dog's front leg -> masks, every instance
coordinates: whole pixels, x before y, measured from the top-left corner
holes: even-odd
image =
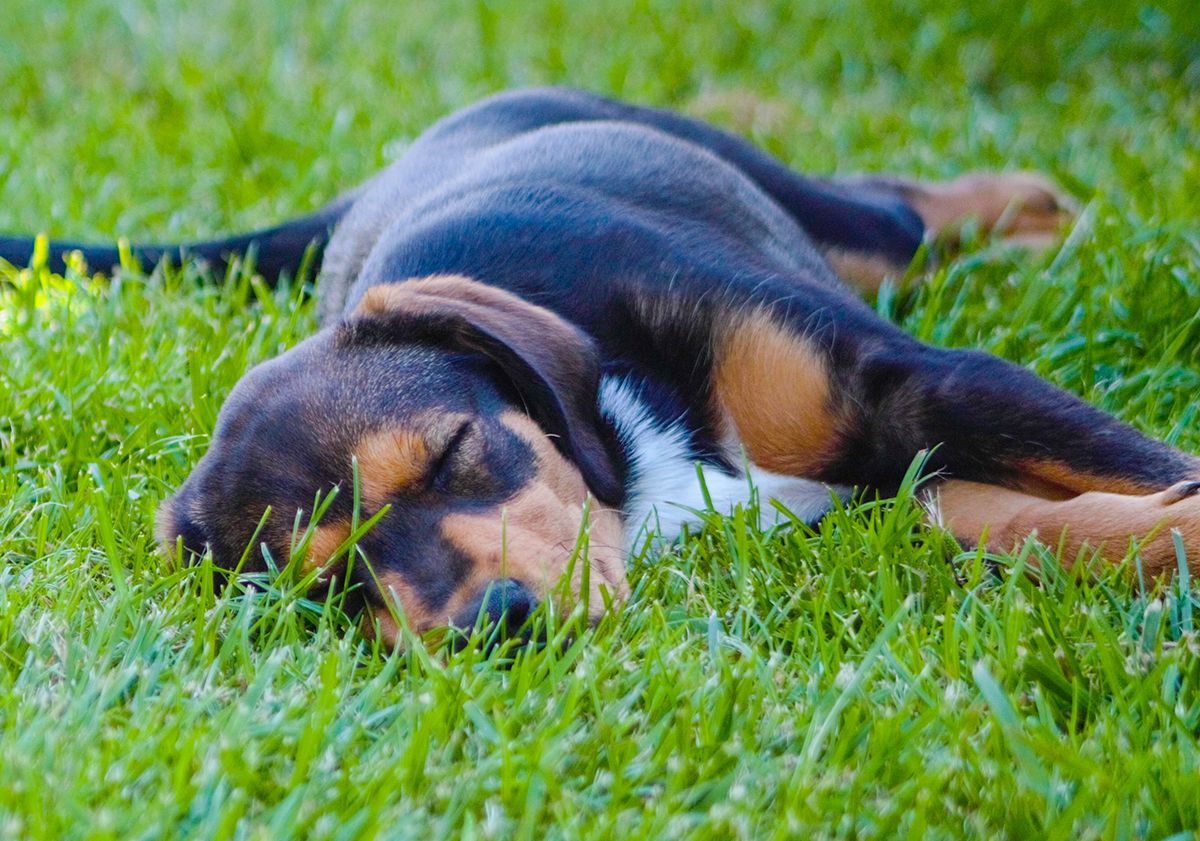
[[[743,310],[728,316],[715,338],[712,382],[717,414],[755,462],[771,470],[841,484],[893,489],[920,450],[930,451],[929,468],[948,480],[939,499],[941,518],[960,539],[974,543],[987,528],[991,547],[1009,549],[1017,539],[1036,533],[1051,544],[1065,539],[1068,552],[1089,546],[1115,558],[1123,557],[1130,540],[1143,541],[1142,554],[1147,570],[1168,571],[1176,562],[1170,528],[1181,531],[1193,570],[1200,570],[1200,460],[1157,442],[1015,365],[984,353],[926,347],[861,309],[821,302],[813,291],[800,303]]]
[[[1154,494],[1132,495],[1091,491],[1061,500],[1051,500],[1003,487],[960,480],[949,480],[938,484],[929,495],[931,518],[969,544],[983,538],[989,550],[1012,551],[1031,535],[1053,548],[1060,549],[1068,564],[1083,553],[1097,552],[1114,562],[1124,557],[1132,540],[1137,542],[1144,572],[1151,577],[1174,574],[1178,565],[1174,532],[1179,532],[1193,571],[1200,565],[1200,481],[1185,481]]]

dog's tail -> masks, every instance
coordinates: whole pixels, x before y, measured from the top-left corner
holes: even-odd
[[[190,260],[203,264],[217,277],[223,277],[233,259],[241,257],[253,260],[254,269],[270,285],[275,285],[283,274],[294,276],[306,265],[316,270],[333,229],[353,201],[348,194],[316,212],[274,226],[249,233],[210,240],[179,244],[131,245],[128,252],[147,272],[165,260],[176,266]],[[50,241],[47,266],[52,272],[63,273],[69,254],[81,252],[90,271],[108,274],[121,265],[121,249],[116,245],[83,244],[71,242]],[[28,237],[0,237],[0,259],[20,268],[28,267],[34,256],[36,239]]]

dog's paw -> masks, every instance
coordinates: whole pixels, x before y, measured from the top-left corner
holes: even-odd
[[[1016,519],[1012,533],[1017,536],[1035,534],[1048,545],[1063,544],[1065,558],[1072,558],[1083,552],[1097,552],[1109,561],[1118,561],[1125,557],[1131,545],[1136,545],[1142,569],[1149,578],[1172,576],[1179,569],[1175,533],[1180,537],[1188,566],[1193,574],[1200,574],[1200,480],[1179,483],[1161,492],[1140,496],[1100,493],[1086,493],[1072,499],[1027,507]]]
[[[1145,572],[1155,577],[1173,575],[1179,568],[1178,548],[1175,533],[1179,536],[1189,569],[1193,575],[1200,573],[1200,481],[1186,481],[1146,498],[1145,522],[1154,521],[1153,530],[1139,547]]]
[[[1066,226],[1078,214],[1078,204],[1050,178],[1040,174],[1028,172],[1009,173],[971,172],[950,181],[923,184],[910,195],[910,200],[925,223],[929,235],[936,240],[958,242],[972,224],[982,234],[997,236],[1007,243],[1030,249],[1046,248],[1057,240]]]

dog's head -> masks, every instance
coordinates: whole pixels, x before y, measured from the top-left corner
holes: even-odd
[[[625,593],[620,516],[623,465],[614,439],[597,412],[599,361],[594,345],[583,333],[556,315],[508,293],[460,277],[444,276],[372,287],[351,317],[251,371],[237,384],[221,411],[209,450],[175,496],[160,508],[158,536],[169,551],[180,542],[193,554],[210,549],[218,566],[234,567],[253,539],[249,559],[259,559],[264,544],[276,559],[287,559],[298,511],[302,532],[312,513],[314,495],[338,487],[339,492],[311,535],[305,560],[310,565],[329,565],[329,576],[342,569],[354,511],[354,466],[357,462],[360,522],[388,505],[388,511],[358,543],[367,563],[355,562],[349,571],[389,642],[395,642],[397,607],[414,631],[450,624],[469,627],[481,610],[493,616],[506,607],[510,624],[554,590],[570,565],[574,595],[578,596],[586,568],[592,617],[603,611],[602,586],[616,599]],[[587,557],[575,552],[584,529]],[[255,541],[254,535],[268,506],[272,511]]]

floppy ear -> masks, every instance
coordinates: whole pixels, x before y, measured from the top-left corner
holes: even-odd
[[[477,352],[493,360],[514,384],[532,418],[552,437],[557,448],[578,467],[594,496],[606,505],[619,506],[624,499],[623,465],[614,433],[600,416],[598,404],[600,364],[597,348],[586,334],[555,314],[507,292],[461,276],[445,275],[372,286],[355,308],[355,333],[361,337],[363,329],[381,328],[387,336]]]

